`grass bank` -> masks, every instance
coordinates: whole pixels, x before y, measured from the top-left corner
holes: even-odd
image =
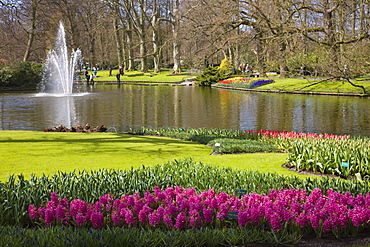
[[[164,70],[156,74],[152,72],[144,73],[137,71],[125,71],[124,75],[120,77],[120,81],[124,83],[125,82],[153,82],[172,83],[176,83],[181,82],[190,77],[194,75],[186,72],[176,75],[172,75],[170,70]],[[99,70],[96,75],[97,77],[93,79],[96,82],[117,82],[116,74],[120,72],[116,69],[111,71],[113,75],[109,76],[109,70]]]
[[[263,172],[274,172],[284,175],[297,175],[303,178],[308,176],[288,171],[280,166],[286,161],[287,153],[253,153],[218,155],[209,155],[214,151],[211,147],[197,143],[163,137],[133,135],[118,133],[72,133],[20,131],[0,131],[1,150],[0,148],[0,163],[2,168],[0,172],[0,181],[6,181],[9,174],[22,174],[27,178],[31,174],[39,175],[44,174],[50,175],[58,171],[69,172],[75,170],[92,170],[104,168],[120,169],[124,170],[143,166],[151,166],[165,163],[172,160],[186,158],[193,158],[193,160],[220,167],[229,167],[242,170],[255,170]]]
[[[306,93],[319,93],[341,95],[339,94],[352,95],[362,95],[363,91],[360,87],[356,87],[352,85],[348,82],[344,80],[336,81],[323,81],[323,78],[310,78],[306,79],[300,78],[285,78],[271,77],[274,81],[273,83],[267,84],[254,89],[246,89],[252,91],[256,91],[260,90],[268,92],[275,92]],[[368,94],[370,91],[370,82],[366,80],[353,80],[352,83],[364,87]]]
[[[363,90],[359,87],[355,87],[346,81],[345,80],[333,81],[321,81],[325,78],[289,78],[269,77],[274,79],[274,83],[264,85],[252,90],[261,90],[283,92],[291,92],[310,93],[315,92],[333,94],[359,95],[363,94]],[[142,82],[153,83],[157,82],[166,83],[178,83],[183,81],[190,77],[196,76],[198,74],[190,74],[185,71],[184,73],[176,75],[172,75],[170,70],[164,70],[159,73],[147,72],[149,73],[143,73],[139,71],[126,71],[124,76],[119,77],[122,83],[133,82]],[[99,70],[95,79],[96,82],[116,82],[117,80],[115,75],[118,73],[118,69],[112,70],[111,77],[108,70]],[[370,92],[370,82],[365,78],[360,78],[350,81],[354,84],[364,87],[367,92]]]

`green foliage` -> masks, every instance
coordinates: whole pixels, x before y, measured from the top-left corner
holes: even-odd
[[[318,65],[319,61],[319,58],[317,54],[313,53],[308,54],[308,53],[301,52],[297,52],[291,57],[287,60],[287,65],[289,69],[290,74],[295,75],[299,74],[301,65],[304,64],[306,65],[308,71],[312,74],[314,73],[314,67]]]
[[[305,139],[289,142],[288,147],[289,154],[288,161],[290,164],[298,170],[304,170],[347,177],[359,178],[359,174],[362,179],[369,179],[370,175],[370,146],[370,140],[367,138],[357,138],[355,139],[341,140],[319,139],[315,140],[309,139]],[[349,168],[341,166],[343,162],[345,163],[349,163]]]
[[[294,139],[288,139],[276,138],[266,139],[252,133],[248,134],[248,132],[237,130],[209,129],[199,129],[191,128],[187,129],[163,128],[159,128],[155,129],[142,127],[141,129],[131,130],[131,133],[165,136],[180,138],[186,140],[194,141],[212,146],[217,153],[263,152],[276,152],[281,149],[287,151],[289,155],[287,160],[290,166],[295,168],[298,172],[302,170],[353,178],[367,180],[370,178],[370,138],[358,138],[335,140],[337,139],[314,139],[308,138]],[[343,162],[350,164],[349,168],[341,166]],[[214,146],[218,142],[220,146]]]
[[[11,83],[12,79],[12,72],[11,68],[7,67],[3,67],[5,68],[0,69],[0,87],[9,87]]]
[[[222,71],[231,71],[232,67],[232,66],[228,58],[224,58],[221,62],[221,63],[218,69]]]
[[[203,70],[203,73],[199,74],[196,78],[196,83],[201,86],[209,86],[212,84],[224,79],[228,78],[232,73],[231,66],[227,59],[226,60],[224,59],[219,67],[208,67]]]
[[[96,229],[77,228],[54,226],[56,227],[26,229],[28,228],[0,227],[0,246],[29,246],[27,245],[40,246],[88,246],[92,247],[99,246],[120,246],[124,247],[145,246],[238,246],[244,246],[253,243],[279,244],[280,243],[296,243],[302,238],[301,234],[284,230],[276,233],[255,228],[247,229],[238,228],[232,229],[227,228],[223,229],[213,229],[209,228],[182,230],[175,229],[171,230],[131,228],[130,229],[120,228]]]
[[[203,70],[203,73],[199,74],[196,78],[196,83],[201,86],[209,86],[214,83],[215,83],[220,80],[219,69],[218,71],[217,67],[208,67]]]
[[[238,130],[216,129],[192,128],[185,129],[183,128],[148,128],[142,127],[138,129],[131,129],[129,133],[145,135],[154,135],[178,138],[190,141],[193,141],[212,146],[217,153],[230,153],[253,152],[278,152],[279,150],[275,144],[268,144],[260,141],[256,141],[261,137],[252,133],[249,134],[245,131]],[[219,148],[214,145],[217,143],[221,144]]]
[[[216,129],[194,128],[149,128],[143,127],[134,129],[134,128],[130,129],[129,133],[133,134],[146,135],[153,135],[169,137],[175,138],[179,138],[185,140],[198,142],[202,144],[210,144],[211,141],[215,139],[226,138],[231,142],[231,139],[241,139],[256,140],[261,137],[252,133],[248,134],[246,131],[225,129]]]
[[[352,195],[369,192],[369,184],[360,182],[327,178],[301,179],[295,176],[289,177],[271,173],[262,173],[249,170],[234,170],[230,168],[219,168],[199,162],[195,162],[191,159],[181,159],[183,160],[169,162],[165,164],[148,167],[143,167],[139,169],[123,170],[103,169],[97,170],[72,172],[68,173],[60,171],[50,177],[44,176],[38,177],[32,176],[28,181],[22,176],[12,176],[0,186],[0,225],[28,226],[32,224],[27,212],[28,204],[39,205],[50,199],[50,192],[56,191],[61,198],[65,197],[70,200],[78,198],[90,203],[98,201],[100,196],[111,192],[118,197],[125,194],[131,194],[138,192],[152,191],[155,185],[163,189],[169,187],[181,186],[185,188],[194,188],[199,192],[204,190],[213,189],[217,192],[223,191],[230,194],[234,193],[236,189],[244,189],[249,193],[254,192],[267,194],[272,189],[287,189],[291,188],[304,189],[310,192],[315,188],[320,188],[325,192],[329,189],[341,192],[349,191]]]
[[[251,140],[245,139],[237,139],[224,138],[220,139],[214,139],[208,143],[214,147],[215,147],[217,154],[218,153],[236,153],[249,152],[253,153],[258,152],[278,152],[279,150],[277,146],[276,145],[268,144],[258,141]],[[216,143],[219,143],[219,148],[216,147]]]
[[[9,68],[6,67],[0,70],[0,87],[5,87],[5,88],[9,87],[14,88],[36,88],[38,84],[41,80],[42,65],[34,63],[26,62],[21,62],[17,67]]]

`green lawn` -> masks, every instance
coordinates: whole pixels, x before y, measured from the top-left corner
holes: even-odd
[[[276,81],[273,83],[258,87],[258,89],[269,90],[298,91],[336,93],[352,93],[361,94],[363,89],[350,85],[347,81],[333,81],[323,82],[309,87],[303,88],[304,87],[319,81],[319,79],[285,78],[270,77]],[[147,73],[143,73],[139,71],[125,71],[125,75],[120,78],[121,82],[154,82],[171,83],[182,82],[187,78],[196,76],[198,74],[184,75],[171,75],[171,70],[164,70],[157,74],[156,74],[151,71]],[[116,77],[114,76],[118,73],[118,69],[112,70],[112,76],[109,76],[109,70],[100,70],[97,72],[97,76],[94,80],[97,82],[116,82]],[[353,81],[354,84],[364,86],[367,92],[370,92],[370,81]],[[136,74],[138,76],[128,76]]]
[[[196,76],[196,74],[178,75],[171,75],[171,71],[167,70],[165,70],[158,73],[156,74],[151,71],[142,75],[139,75],[143,73],[139,71],[125,71],[125,75],[120,77],[120,81],[123,82],[166,82],[171,83],[184,81],[187,78],[191,77]],[[97,77],[93,80],[97,82],[104,81],[109,81],[116,82],[116,74],[118,73],[118,69],[116,69],[112,71],[112,76],[109,76],[109,71],[107,70],[99,70],[97,73]],[[131,75],[138,75],[136,76],[129,76]],[[185,70],[184,73],[188,73]]]
[[[296,173],[288,171],[281,167],[287,158],[287,154],[279,153],[274,154],[266,153],[223,155],[210,155],[213,151],[211,147],[192,142],[162,137],[143,136],[118,133],[62,133],[27,131],[0,131],[0,141],[1,145],[0,154],[0,181],[5,181],[10,174],[22,174],[27,178],[31,174],[41,175],[42,173],[49,175],[57,171],[87,170],[104,168],[123,169],[137,168],[142,165],[149,166],[166,163],[172,160],[192,157],[196,161],[201,161],[206,164],[222,167],[231,167],[237,169],[250,169],[265,172],[274,172],[285,175],[296,175]]]
[[[259,89],[277,90],[288,91],[292,91],[315,92],[342,93],[357,93],[362,94],[362,89],[351,85],[345,81],[334,81],[322,82],[318,84],[302,89],[301,88],[319,81],[319,80],[312,79],[306,80],[308,79],[292,78],[273,78],[276,82],[269,84],[256,88]],[[353,81],[354,84],[364,86],[367,92],[370,92],[370,81]]]

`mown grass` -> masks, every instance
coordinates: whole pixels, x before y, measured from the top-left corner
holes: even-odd
[[[153,73],[153,71],[149,71],[148,73],[144,73],[144,75],[138,75],[143,73],[139,71],[125,71],[125,72],[124,76],[121,76],[120,79],[121,82],[165,82],[171,83],[184,81],[185,79],[196,75],[171,75],[171,71],[169,70],[164,70],[159,73]],[[115,82],[117,81],[116,76],[117,73],[118,75],[118,69],[114,69],[116,70],[112,70],[112,76],[109,76],[109,70],[99,70],[97,73],[97,77],[93,79],[97,82],[104,81],[110,81]],[[130,75],[134,75],[137,74],[137,76],[128,76]],[[184,73],[186,72],[185,70]]]
[[[310,78],[306,79],[300,78],[285,78],[273,77],[274,83],[269,84],[258,87],[258,89],[269,90],[294,91],[311,92],[341,93],[347,93],[362,94],[363,92],[361,88],[352,86],[351,84],[344,80],[338,81],[325,81],[318,84],[307,87],[304,87],[313,84],[323,79],[324,78]],[[121,82],[154,82],[171,83],[182,82],[187,78],[196,76],[196,74],[186,75],[171,75],[171,70],[164,70],[159,73],[154,73],[151,71],[142,75],[139,75],[143,73],[139,71],[125,71],[125,75],[120,78]],[[106,81],[116,82],[116,74],[118,73],[118,69],[112,70],[112,76],[109,76],[109,70],[99,70],[95,79],[96,82],[102,82]],[[365,80],[360,80],[356,81],[352,81],[354,84],[364,86],[366,91],[370,93],[370,82]],[[127,76],[136,74],[138,76]]]
[[[120,169],[124,170],[143,166],[151,166],[165,163],[172,160],[186,158],[191,158],[195,161],[201,161],[206,164],[222,167],[229,167],[242,170],[246,169],[264,172],[274,172],[285,175],[295,175],[307,177],[287,170],[280,166],[286,161],[287,153],[253,153],[218,155],[210,155],[214,151],[211,147],[193,142],[161,137],[133,135],[118,133],[66,133],[22,131],[0,131],[1,150],[0,148],[0,163],[2,168],[0,172],[0,181],[6,181],[10,174],[23,174],[26,178],[33,173],[37,176],[43,174],[50,175],[58,171],[69,172],[75,170],[91,170],[105,168]]]
[[[316,92],[341,93],[356,93],[360,94],[363,93],[362,89],[357,87],[352,86],[351,84],[346,81],[332,81],[322,82],[318,84],[304,88],[304,87],[317,82],[322,79],[312,79],[290,78],[273,78],[275,82],[270,84],[264,85],[257,88],[260,89],[274,90],[291,91]],[[367,92],[370,92],[370,81],[353,81],[354,84],[364,86]]]

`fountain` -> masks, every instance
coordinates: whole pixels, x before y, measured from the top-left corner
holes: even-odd
[[[58,125],[62,125],[68,127],[79,124],[75,122],[77,119],[76,112],[75,97],[84,96],[88,94],[87,92],[82,93],[78,90],[76,93],[74,87],[75,71],[82,60],[81,49],[73,50],[69,58],[69,56],[66,41],[66,35],[64,26],[62,22],[60,22],[54,49],[48,53],[44,68],[43,78],[38,89],[40,93],[33,95],[42,99],[49,103],[45,106],[50,118],[54,120]]]
[[[65,30],[64,25],[60,22],[57,38],[54,50],[50,50],[45,63],[44,68],[44,72],[43,79],[40,85],[40,91],[44,92],[46,91],[52,94],[63,95],[68,95],[72,94],[74,77],[76,68],[82,57],[80,48],[72,51],[70,58],[68,58],[68,54],[65,34]]]

